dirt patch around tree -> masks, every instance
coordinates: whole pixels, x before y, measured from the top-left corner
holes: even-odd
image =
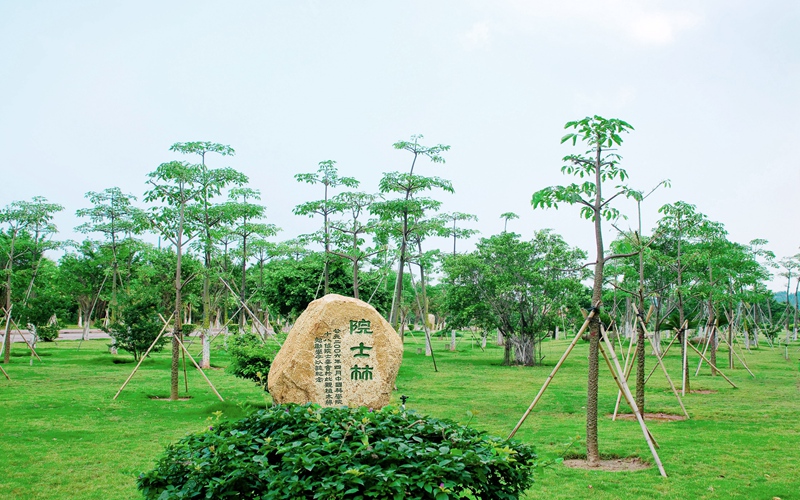
[[[679,415],[669,414],[659,412],[655,413],[644,413],[644,421],[670,422],[675,421],[682,421],[687,419],[685,415]],[[636,421],[637,420],[634,414],[629,414],[618,414],[616,419]]]
[[[691,395],[692,394],[713,394],[718,392],[717,390],[699,389],[697,390],[690,390]]]
[[[624,458],[603,459],[596,465],[591,465],[584,459],[567,459],[563,461],[564,466],[572,468],[576,468],[588,470],[594,470],[610,472],[614,472],[635,471],[648,469],[652,466],[637,457]]]
[[[168,397],[152,396],[148,396],[149,399],[153,400],[166,401],[170,401],[170,398]],[[193,399],[190,397],[180,397],[176,400],[181,401],[187,401]]]

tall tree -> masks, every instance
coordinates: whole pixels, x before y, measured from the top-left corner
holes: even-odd
[[[718,341],[717,334],[717,323],[719,323],[718,304],[723,300],[726,289],[726,280],[730,246],[723,224],[705,219],[700,226],[698,237],[693,249],[696,253],[696,262],[698,267],[693,288],[701,300],[705,300],[707,318],[706,323],[707,334],[711,335],[709,359],[713,365],[717,366],[716,358]],[[712,375],[717,373],[712,367]]]
[[[446,192],[454,192],[450,181],[437,177],[427,177],[414,174],[417,160],[421,158],[427,158],[433,163],[444,163],[445,161],[441,154],[449,150],[451,146],[439,144],[431,147],[418,144],[423,135],[412,135],[410,141],[399,141],[393,144],[394,149],[411,153],[412,157],[409,173],[393,172],[385,173],[379,184],[379,189],[382,194],[394,193],[399,195],[399,199],[387,200],[373,205],[373,213],[377,213],[383,221],[395,221],[399,227],[395,233],[399,242],[398,264],[391,310],[388,320],[396,330],[398,326],[398,312],[402,297],[404,268],[406,264],[409,237],[411,233],[409,222],[415,218],[420,219],[427,209],[431,209],[436,200],[424,199],[414,199],[419,193],[435,189],[440,189]]]
[[[48,249],[50,239],[57,229],[52,220],[55,213],[64,209],[61,205],[54,203],[49,203],[45,197],[36,196],[30,201],[15,201],[0,210],[0,223],[7,226],[6,235],[8,239],[5,251],[6,263],[4,271],[5,277],[5,292],[6,326],[4,338],[4,363],[10,363],[10,330],[12,314],[12,286],[15,260],[19,257],[16,246],[18,240],[22,233],[26,233],[31,239],[31,243],[28,247],[32,269],[31,278],[23,302],[27,302],[37,273],[38,263],[43,257],[44,251]]]
[[[502,214],[501,213],[500,218],[504,220],[504,225],[503,232],[507,232],[507,225],[509,220],[515,219],[519,219],[519,215],[513,212],[506,212]]]
[[[224,203],[214,203],[214,198],[220,195],[227,186],[242,186],[248,182],[247,176],[230,167],[208,168],[205,156],[210,153],[222,156],[234,156],[236,151],[230,146],[206,141],[194,141],[196,142],[175,143],[170,147],[170,151],[200,156],[201,162],[192,166],[196,172],[195,187],[197,194],[191,201],[195,206],[188,213],[191,222],[199,228],[197,234],[203,255],[204,265],[202,300],[203,304],[203,335],[208,336],[207,332],[210,327],[211,307],[211,280],[213,251],[217,233],[214,229],[226,223],[232,223],[231,214]]]
[[[504,364],[537,365],[541,360],[541,352],[536,353],[541,341],[557,323],[561,308],[577,306],[584,287],[580,282],[587,272],[580,269],[580,262],[587,257],[583,251],[569,247],[562,237],[548,230],[536,231],[531,241],[521,241],[518,234],[505,232],[478,241],[474,252],[448,257],[443,260],[444,281],[447,285],[446,302],[455,322],[465,326],[474,319],[477,325],[487,328],[498,328],[506,338]],[[464,317],[462,307],[471,312],[471,317]]]
[[[364,235],[375,231],[376,221],[372,220],[363,221],[363,216],[367,214],[369,208],[376,199],[376,195],[360,192],[345,192],[338,195],[331,200],[337,207],[338,211],[349,214],[349,219],[331,222],[331,228],[337,231],[338,238],[333,238],[337,245],[337,250],[333,250],[334,254],[351,262],[353,273],[353,297],[359,300],[359,269],[362,262],[380,252],[380,248],[362,248],[365,242]]]
[[[632,196],[635,192],[624,186],[618,186],[616,192],[608,198],[603,195],[603,183],[614,181],[623,182],[628,176],[627,172],[618,165],[622,157],[612,149],[622,144],[621,134],[630,132],[634,128],[624,121],[617,119],[607,119],[596,115],[567,123],[564,128],[575,130],[561,138],[562,143],[571,141],[574,147],[579,140],[589,148],[582,154],[572,154],[565,157],[562,173],[574,175],[586,180],[580,183],[547,187],[534,193],[531,201],[533,208],[557,208],[560,203],[581,205],[581,217],[593,221],[596,251],[591,307],[598,312],[602,304],[603,274],[605,262],[623,255],[605,255],[602,221],[619,218],[619,211],[611,206],[610,202],[619,196]],[[598,392],[600,327],[599,314],[593,314],[589,323],[590,335],[587,392],[587,459],[590,465],[600,461],[597,430],[598,408]]]
[[[76,211],[76,216],[89,218],[89,221],[76,227],[77,231],[84,233],[98,232],[104,235],[111,254],[111,287],[112,291],[110,305],[111,320],[116,321],[118,309],[117,291],[121,281],[119,266],[119,257],[120,247],[141,230],[141,218],[138,209],[131,204],[137,199],[134,195],[123,193],[119,187],[112,187],[100,192],[87,192],[85,196],[93,204],[93,208],[83,208]]]
[[[784,340],[788,343],[790,336],[789,320],[793,319],[794,338],[797,334],[798,291],[800,288],[800,253],[793,256],[781,259],[780,264],[782,269],[779,273],[779,276],[786,278],[786,301],[784,313],[784,320],[786,335]],[[791,284],[793,277],[795,281],[794,303],[790,298],[791,288]],[[790,317],[793,310],[793,318]]]
[[[656,249],[672,261],[668,265],[675,280],[674,295],[678,314],[677,329],[678,339],[681,345],[681,353],[684,360],[688,354],[685,350],[683,337],[686,333],[686,303],[687,295],[691,293],[692,279],[687,280],[687,274],[699,256],[693,243],[697,242],[710,222],[706,216],[696,210],[696,206],[682,201],[678,201],[674,203],[662,206],[659,211],[662,215],[656,225],[655,232],[661,235],[656,245]],[[690,390],[690,379],[688,363],[682,362],[683,379],[682,390],[684,394]]]
[[[637,334],[636,352],[635,357],[637,362],[636,369],[636,392],[635,397],[638,408],[643,415],[645,411],[645,393],[644,389],[645,381],[645,343],[646,339],[644,330],[645,314],[645,305],[653,291],[645,289],[645,251],[653,241],[643,236],[642,215],[641,204],[647,198],[659,187],[663,185],[669,185],[669,181],[662,181],[646,194],[640,191],[631,191],[631,197],[637,202],[637,211],[638,229],[630,233],[623,233],[624,237],[629,241],[630,247],[619,253],[627,253],[635,249],[636,256],[635,291],[631,289],[625,290],[636,298],[636,304],[638,320],[634,323]]]
[[[244,328],[246,321],[246,312],[244,308],[248,302],[246,275],[248,261],[250,257],[248,253],[248,241],[253,237],[267,238],[276,234],[280,230],[274,225],[261,222],[265,216],[266,207],[255,202],[261,199],[260,191],[249,188],[234,188],[229,193],[231,214],[235,216],[236,222],[232,231],[238,237],[241,263],[240,303],[242,309],[239,318],[240,327]]]
[[[456,245],[457,239],[466,239],[478,233],[478,230],[466,228],[459,228],[457,225],[458,222],[469,221],[477,221],[478,219],[476,215],[459,212],[454,212],[442,215],[443,219],[448,223],[448,235],[453,238],[453,255],[456,255]],[[450,223],[452,223],[452,227],[450,227]]]
[[[191,222],[199,218],[192,203],[202,196],[201,183],[202,173],[200,168],[187,162],[171,161],[160,165],[156,170],[148,174],[148,182],[151,186],[143,198],[148,202],[160,202],[164,205],[151,208],[148,215],[150,221],[160,234],[174,245],[176,254],[176,268],[174,280],[175,307],[174,312],[174,327],[172,341],[172,350],[170,400],[178,400],[178,385],[180,350],[179,340],[182,340],[183,302],[183,291],[185,282],[182,277],[181,271],[183,248],[200,233],[201,228]]]
[[[329,268],[330,242],[329,219],[330,215],[336,212],[337,207],[329,204],[330,189],[341,185],[351,188],[357,188],[360,182],[351,177],[340,177],[334,160],[320,161],[317,172],[296,174],[295,179],[299,182],[304,182],[310,184],[322,184],[324,197],[320,200],[308,202],[298,205],[294,210],[295,214],[308,216],[321,215],[323,219],[323,241],[325,253],[325,257],[323,266],[324,294],[329,294]]]

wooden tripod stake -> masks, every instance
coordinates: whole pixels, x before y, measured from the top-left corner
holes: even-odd
[[[693,350],[699,354],[703,361],[705,361],[711,368],[717,372],[731,385],[735,388],[738,388],[732,381],[703,355],[695,346],[690,343],[688,344]]]
[[[615,375],[614,379],[618,381],[618,384],[623,391],[629,404],[633,410],[642,429],[646,441],[648,445],[662,477],[667,477],[666,473],[655,448],[655,444],[632,395],[626,381],[622,378],[618,379]],[[617,374],[622,376],[623,372],[617,359],[613,346],[605,335],[600,334],[614,362]],[[603,351],[604,356],[608,362],[608,358]],[[615,370],[611,370],[612,376]]]
[[[548,386],[576,344],[578,340],[584,332],[597,309],[593,309],[586,317],[584,323],[572,340],[570,344],[548,377],[532,402],[512,431],[508,437],[509,440],[514,436],[525,420],[538,402]],[[613,368],[611,372],[620,387],[625,387],[625,396],[638,419],[645,435],[645,438],[657,464],[659,471],[662,476],[666,477],[666,473],[655,449],[654,441],[642,418],[626,384],[623,379],[619,379]],[[606,336],[601,333],[601,335],[613,357],[617,368],[617,373],[622,374],[622,370],[619,366],[614,350]],[[611,364],[608,362],[610,369]]]
[[[164,321],[164,325],[156,338],[139,361],[134,369],[112,399],[115,400],[130,381],[138,370],[144,360],[167,329],[169,322],[174,317],[174,312],[166,321],[162,316],[162,321]],[[220,400],[225,401],[188,351],[186,347],[180,339],[176,337],[176,339],[179,345],[195,366],[200,372],[203,377]]]
[[[588,325],[590,320],[596,311],[592,310],[587,316],[582,326],[572,340],[567,349],[559,360],[530,405],[512,431],[507,439],[511,439],[516,433],[540,399],[546,389],[576,344],[578,340],[584,332]]]

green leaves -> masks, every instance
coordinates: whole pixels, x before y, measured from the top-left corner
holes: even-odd
[[[185,154],[196,154],[201,155],[204,159],[205,153],[212,152],[225,156],[232,156],[236,153],[230,146],[206,141],[194,141],[196,142],[176,143],[169,148],[172,151],[179,152]]]
[[[412,135],[410,141],[399,141],[393,144],[393,147],[398,150],[405,150],[411,152],[414,156],[415,161],[418,156],[424,156],[434,163],[445,163],[444,159],[441,155],[441,153],[449,150],[451,146],[439,144],[431,147],[421,146],[418,141],[424,137],[423,135],[420,134],[416,135]],[[411,171],[413,173],[413,165]]]
[[[307,173],[295,174],[295,179],[299,182],[303,182],[311,184],[322,184],[327,187],[336,187],[341,185],[352,188],[358,187],[359,181],[351,177],[340,177],[335,166],[336,162],[331,160],[319,162],[319,167],[316,173]]]
[[[388,407],[375,411],[364,408],[323,408],[313,405],[279,405],[235,422],[224,422],[207,431],[191,435],[168,447],[153,471],[140,475],[137,483],[145,498],[219,498],[232,497],[270,499],[307,498],[313,491],[313,498],[330,499],[445,498],[514,499],[533,484],[532,469],[537,456],[529,446],[496,438],[458,424]]]

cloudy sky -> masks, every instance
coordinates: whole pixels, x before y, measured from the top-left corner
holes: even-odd
[[[317,223],[290,213],[295,205],[320,196],[313,187],[295,182],[293,174],[314,171],[321,160],[336,160],[341,174],[358,177],[364,190],[375,191],[382,172],[409,168],[410,155],[392,149],[393,142],[423,133],[425,144],[450,144],[444,165],[421,164],[417,172],[451,179],[457,193],[443,196],[444,210],[473,213],[480,218],[473,226],[485,237],[502,230],[501,212],[513,211],[521,215],[508,228],[527,236],[539,228],[552,227],[574,245],[592,249],[592,230],[574,208],[533,212],[530,194],[544,186],[572,181],[560,173],[561,158],[574,150],[559,143],[565,122],[593,114],[624,119],[635,127],[620,150],[633,187],[645,190],[668,178],[673,187],[657,191],[644,205],[644,225],[651,228],[661,205],[683,199],[726,227],[735,242],[764,237],[778,257],[797,253],[800,242],[796,221],[800,166],[796,145],[800,134],[800,2],[790,1],[495,0],[491,1],[143,1],[130,2],[9,0],[0,3],[0,205],[41,194],[67,208],[56,218],[63,238],[77,238],[75,210],[88,205],[83,193],[117,186],[140,197],[146,175],[162,162],[179,158],[167,150],[173,142],[202,140],[229,144],[237,151],[234,158],[211,158],[211,166],[231,166],[246,173],[268,207],[269,221],[283,228],[279,240],[314,230]],[[636,206],[621,202],[619,209],[632,215]]]

